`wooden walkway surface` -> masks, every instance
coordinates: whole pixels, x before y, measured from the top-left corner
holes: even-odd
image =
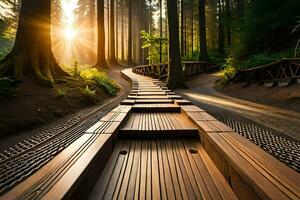
[[[141,199],[300,199],[300,175],[272,157],[203,110],[169,90],[158,80],[135,74],[129,68],[121,73],[132,83],[132,91],[129,97],[86,131],[84,135],[54,158],[34,174],[3,195],[0,199],[88,199]]]

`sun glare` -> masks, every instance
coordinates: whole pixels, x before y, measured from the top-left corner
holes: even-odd
[[[73,40],[76,36],[77,34],[75,30],[71,28],[68,28],[64,30],[64,37],[69,40]]]
[[[74,40],[77,35],[76,31],[74,27],[75,21],[75,12],[78,7],[78,0],[62,0],[61,4],[63,16],[62,21],[64,28],[63,32],[63,36],[70,41],[70,40]]]

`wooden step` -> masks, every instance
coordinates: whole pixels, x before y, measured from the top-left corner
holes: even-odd
[[[120,140],[116,146],[110,159],[92,191],[90,198],[91,200],[102,199],[149,199],[178,199],[214,199],[235,200],[237,199],[230,187],[201,146],[198,140],[168,140]]]
[[[171,137],[186,136],[194,136],[198,134],[198,130],[194,124],[190,121],[183,114],[177,113],[132,113],[127,121],[119,131],[119,135],[125,135],[128,137],[154,137],[161,136],[165,137],[167,136]]]
[[[179,100],[175,100],[174,102],[179,105],[192,105],[192,102],[189,101],[184,99],[177,99]]]
[[[156,92],[151,91],[147,92],[140,92],[140,91],[137,93],[130,93],[130,95],[134,95],[134,94],[138,96],[157,96],[166,95],[166,93],[161,91],[158,92],[154,91]]]
[[[135,104],[146,104],[151,103],[149,104],[156,103],[161,103],[159,104],[166,103],[173,103],[174,101],[170,99],[137,99],[136,101],[135,99]]]
[[[170,96],[164,95],[156,96],[158,95],[154,96],[131,96],[133,95],[129,96],[126,98],[131,99],[148,99],[152,100],[157,99],[172,99],[168,97]]]
[[[133,107],[132,111],[135,112],[143,112],[141,113],[150,112],[158,112],[156,113],[167,112],[180,113],[181,111],[181,110],[180,106],[173,104],[135,104]]]
[[[134,105],[135,104],[135,100],[132,100],[126,99],[124,100],[119,104],[124,105]]]

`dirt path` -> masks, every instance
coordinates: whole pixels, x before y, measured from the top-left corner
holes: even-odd
[[[193,101],[206,107],[210,111],[220,113],[221,110],[225,112],[230,112],[237,115],[250,119],[258,123],[276,130],[293,138],[300,141],[300,113],[292,110],[284,109],[274,105],[270,105],[268,101],[265,101],[268,103],[260,103],[253,101],[248,100],[244,100],[221,93],[215,89],[215,83],[218,78],[216,74],[206,74],[195,77],[191,79],[187,82],[188,89],[184,89],[176,91],[176,92]]]
[[[0,138],[0,152],[4,151],[10,147],[15,145],[28,139],[35,135],[42,133],[49,133],[58,131],[62,127],[70,126],[71,127],[77,124],[88,115],[96,110],[98,110],[100,118],[106,114],[110,110],[115,107],[123,100],[127,97],[130,91],[130,86],[129,82],[122,77],[120,71],[120,70],[124,68],[117,67],[113,67],[108,73],[110,77],[118,82],[121,88],[120,92],[114,97],[110,98],[106,100],[99,106],[94,106],[87,108],[75,113],[65,116],[46,125],[41,126],[31,131],[27,131],[16,134],[10,134],[9,136],[5,136]]]

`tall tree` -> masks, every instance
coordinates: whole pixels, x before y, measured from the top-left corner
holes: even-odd
[[[160,16],[159,20],[160,24],[160,37],[161,39],[162,37],[162,30],[163,32],[162,23],[163,23],[162,20],[162,5],[163,7],[162,2],[162,0],[159,0],[159,4]],[[159,62],[162,63],[162,41],[160,38],[159,44]]]
[[[89,1],[90,19],[90,37],[91,47],[92,55],[92,59],[94,59],[94,55],[95,43],[95,29],[94,31],[95,27],[95,0],[91,0]]]
[[[179,46],[179,24],[177,8],[177,1],[171,0],[167,0],[168,25],[169,29],[169,65],[168,76],[166,85],[171,89],[176,89],[174,88],[182,87],[184,83],[183,70],[183,69],[181,65],[181,60]]]
[[[226,13],[227,17],[226,15],[227,19],[226,27],[227,37],[227,45],[230,46],[231,44],[231,16],[230,5],[230,1],[228,0],[224,1],[226,2]]]
[[[97,0],[97,12],[98,38],[97,58],[96,66],[102,68],[106,68],[107,66],[107,64],[105,58],[105,37],[104,12],[104,0]]]
[[[110,0],[110,31],[109,29],[110,33],[110,50],[109,59],[109,63],[113,65],[116,65],[117,63],[115,55],[115,27],[114,23],[115,19],[113,18],[115,18],[114,7],[114,0]]]
[[[180,1],[181,9],[180,7],[181,13],[180,11],[181,17],[181,21],[180,19],[181,24],[180,28],[181,32],[181,56],[184,56],[184,51],[185,47],[184,42],[184,0],[182,0]]]
[[[225,31],[223,23],[223,8],[221,0],[218,0],[218,49],[220,53],[224,53],[225,43]]]
[[[116,11],[115,24],[116,24],[115,27],[115,36],[116,40],[115,47],[116,49],[115,56],[118,61],[119,54],[118,56],[119,52],[118,53],[119,49],[119,0],[116,0],[116,9],[115,7]]]
[[[207,48],[206,33],[206,27],[205,10],[205,0],[199,0],[199,26],[200,32],[199,30],[200,46],[200,50],[198,58],[198,60],[207,61],[209,60],[207,52]]]
[[[131,1],[133,0],[128,0],[128,44],[127,59],[127,63],[130,67],[131,66],[133,65],[132,54],[132,3]]]
[[[125,58],[124,53],[124,36],[125,38],[124,29],[124,14],[125,0],[121,0],[121,59],[123,62]]]
[[[38,1],[34,0],[27,0],[22,2],[19,18],[19,22],[14,46],[12,50],[0,63],[0,77],[13,75],[18,80],[22,80],[25,75],[33,77],[41,84],[49,86],[54,86],[54,80],[63,76],[69,75],[65,72],[64,72],[55,60],[51,47],[51,0]]]

